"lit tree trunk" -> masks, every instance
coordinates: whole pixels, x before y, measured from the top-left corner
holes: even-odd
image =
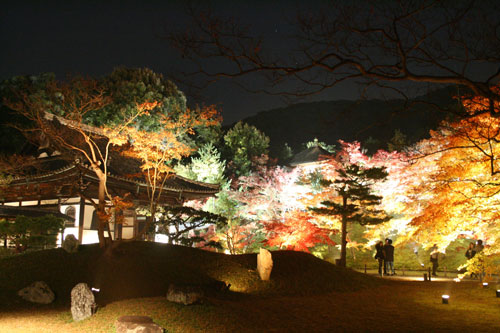
[[[105,227],[108,221],[103,221],[105,214],[105,201],[106,195],[105,191],[106,185],[106,176],[102,170],[98,166],[94,166],[93,169],[97,176],[99,180],[98,191],[98,205],[97,209],[98,225],[98,233],[99,243],[100,247],[106,247],[106,239],[104,233]]]
[[[347,197],[344,196],[342,199],[343,199],[342,206],[343,210],[342,219],[341,249],[341,253],[340,264],[341,267],[346,267],[346,246],[347,242],[346,238],[347,234],[347,218],[346,214],[347,202]]]

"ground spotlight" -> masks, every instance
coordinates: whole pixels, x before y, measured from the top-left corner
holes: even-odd
[[[488,284],[489,283],[486,282],[482,283],[482,287],[485,288],[489,287],[488,286]]]
[[[449,297],[451,296],[447,295],[442,295],[442,304],[448,304],[449,302]]]
[[[500,289],[498,290],[496,290],[496,297],[499,298],[500,298]]]

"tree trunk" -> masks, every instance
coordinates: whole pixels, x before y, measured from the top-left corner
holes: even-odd
[[[103,221],[102,218],[105,214],[105,194],[106,178],[104,173],[99,169],[94,170],[99,179],[98,196],[98,207],[97,211],[98,225],[98,233],[99,243],[100,247],[106,247],[106,239],[104,233],[105,228],[107,221]]]
[[[345,212],[347,204],[347,197],[343,197],[343,208],[344,212],[342,215],[342,220],[341,251],[340,266],[342,267],[346,267],[346,259],[347,231],[347,217]]]

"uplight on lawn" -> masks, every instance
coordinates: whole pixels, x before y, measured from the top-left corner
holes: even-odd
[[[489,283],[486,282],[482,283],[482,287],[485,288],[489,287],[488,286],[488,284]]]
[[[500,298],[500,289],[498,290],[496,290],[496,297],[499,298]]]
[[[449,302],[449,297],[451,296],[447,295],[442,295],[442,304],[448,304]]]

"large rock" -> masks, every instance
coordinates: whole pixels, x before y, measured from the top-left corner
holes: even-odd
[[[96,307],[95,299],[94,295],[91,290],[86,283],[79,283],[72,289],[71,294],[71,310],[72,316],[74,321],[78,321],[83,320],[92,316],[95,311]]]
[[[270,278],[271,273],[273,266],[273,262],[271,252],[265,249],[261,248],[260,247],[260,252],[257,256],[257,270],[262,281],[268,281]]]
[[[122,316],[116,320],[115,324],[116,332],[119,333],[163,333],[164,331],[162,327],[154,323],[150,317],[144,316]]]
[[[204,294],[201,288],[196,286],[182,286],[178,285],[170,284],[166,296],[168,301],[186,305],[190,305],[192,304],[201,302],[203,298]]]
[[[55,298],[54,294],[48,285],[43,281],[36,281],[30,285],[18,291],[18,295],[24,299],[30,302],[44,304],[49,304],[53,302]]]
[[[62,247],[66,252],[71,253],[76,253],[78,250],[79,245],[78,241],[74,235],[70,234],[66,236],[63,242]]]

